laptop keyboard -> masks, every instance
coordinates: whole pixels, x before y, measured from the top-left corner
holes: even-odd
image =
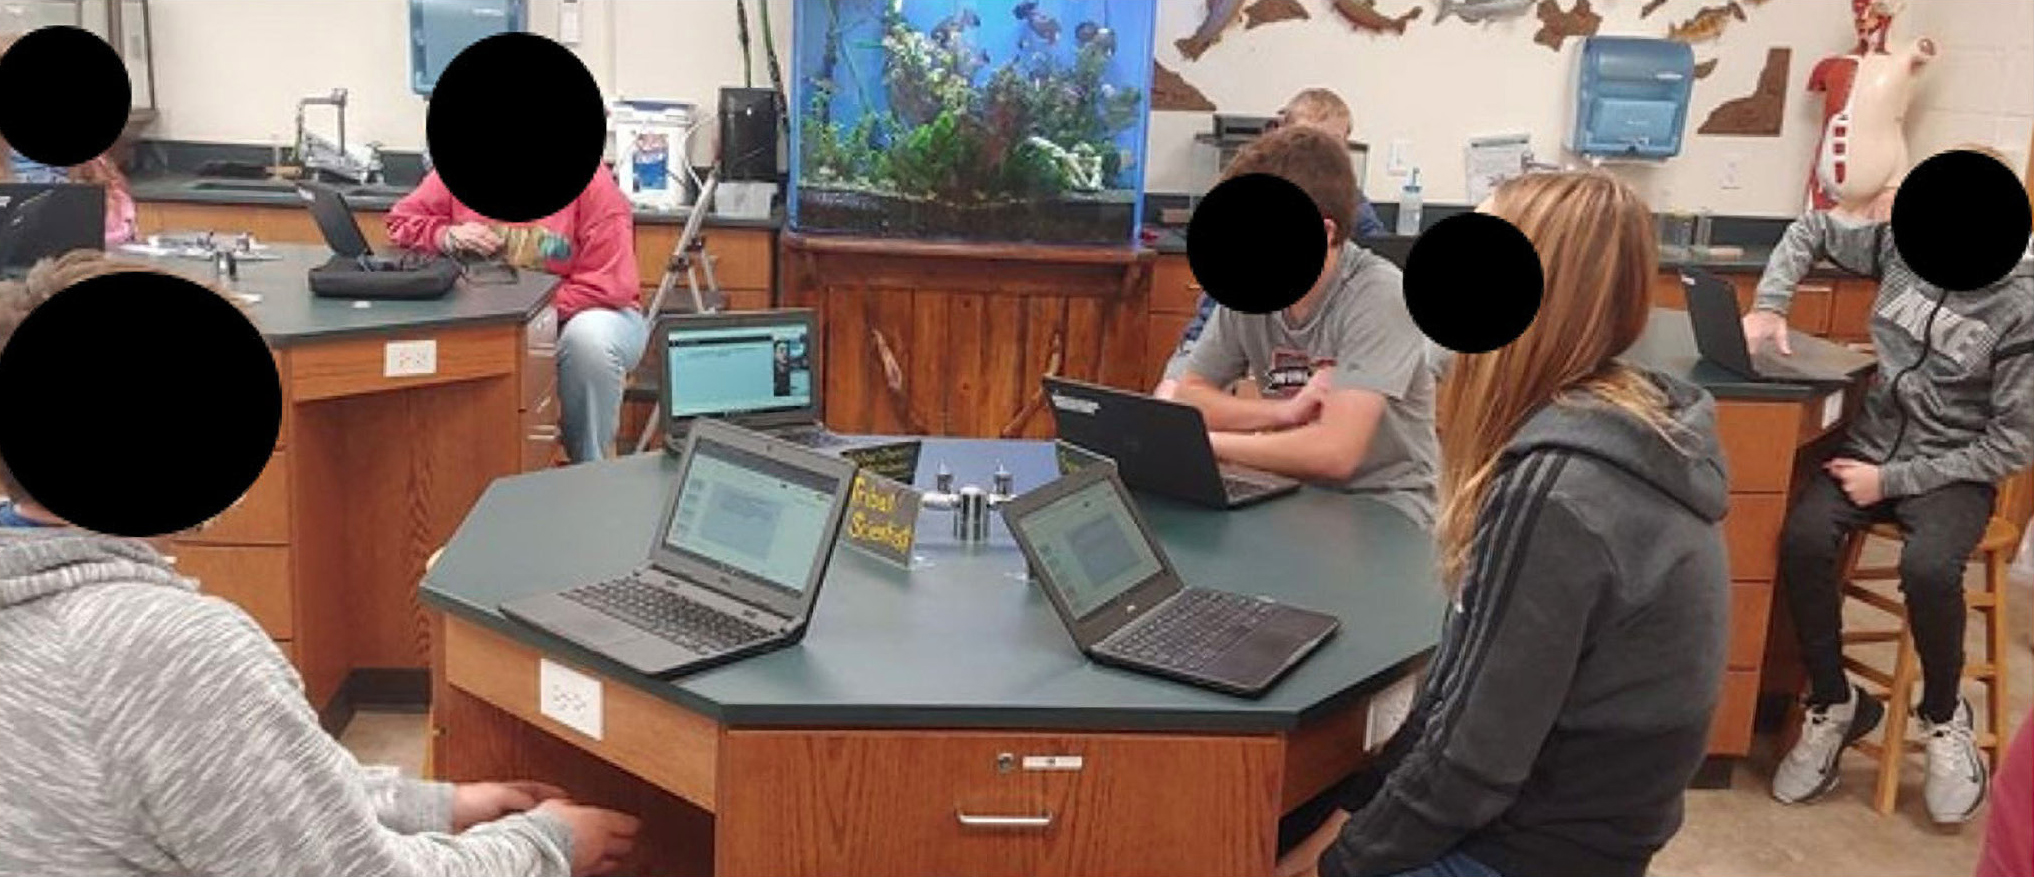
[[[794,444],[815,449],[836,447],[851,444],[850,440],[823,429],[813,428],[801,428],[780,433],[778,437]]]
[[[1250,633],[1257,623],[1279,607],[1275,603],[1242,595],[1197,589],[1181,592],[1138,625],[1124,632],[1107,647],[1112,654],[1151,665],[1185,671],[1197,671],[1209,664]]]
[[[770,631],[630,576],[567,590],[564,597],[670,641],[708,652],[726,651],[771,636]]]

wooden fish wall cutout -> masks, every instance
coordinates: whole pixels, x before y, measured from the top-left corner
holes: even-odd
[[[1214,103],[1202,92],[1177,73],[1154,60],[1150,98],[1152,111],[1165,111],[1211,112],[1217,109]]]
[[[1245,9],[1246,30],[1255,28],[1262,25],[1291,20],[1307,20],[1311,16],[1297,0],[1258,0]]]
[[[1602,18],[1591,9],[1590,0],[1578,0],[1570,11],[1562,11],[1556,0],[1542,0],[1535,12],[1542,25],[1533,38],[1535,43],[1541,44],[1554,51],[1559,52],[1566,38],[1594,36],[1601,26]]]
[[[1667,39],[1690,44],[1714,40],[1722,34],[1731,20],[1746,21],[1746,16],[1743,7],[1734,0],[1722,6],[1704,7],[1688,20],[1669,28]]]
[[[1333,9],[1358,29],[1401,36],[1409,24],[1420,17],[1425,8],[1417,6],[1395,18],[1376,11],[1376,0],[1333,0]]]
[[[1726,101],[1711,112],[1697,133],[1707,135],[1753,136],[1777,137],[1781,133],[1787,99],[1787,85],[1792,49],[1776,47],[1770,49],[1755,90],[1751,95]]]

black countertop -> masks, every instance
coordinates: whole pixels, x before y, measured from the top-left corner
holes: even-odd
[[[283,258],[273,261],[245,261],[238,263],[238,280],[219,278],[210,260],[168,256],[154,257],[116,251],[117,258],[148,264],[165,271],[220,286],[232,292],[260,296],[250,307],[251,318],[272,346],[283,346],[357,335],[382,335],[452,326],[527,321],[549,302],[556,276],[524,270],[513,284],[470,285],[462,279],[444,298],[425,301],[383,301],[361,302],[313,297],[306,280],[309,269],[326,261],[333,254],[322,245],[270,244],[269,249]]]
[[[1721,400],[1774,401],[1800,401],[1827,395],[1833,389],[1828,386],[1749,381],[1701,358],[1697,351],[1689,318],[1685,311],[1654,307],[1645,334],[1623,355],[1626,360],[1699,385]],[[1796,358],[1806,359],[1847,349],[1840,345],[1790,329],[1790,344]],[[1852,372],[1854,381],[1873,371],[1876,365],[1865,365]]]
[[[248,180],[207,179],[188,174],[166,173],[130,179],[130,191],[137,202],[177,202],[226,205],[293,206],[302,204],[292,187],[271,186],[264,181]],[[360,211],[386,211],[407,192],[394,187],[375,186],[347,195],[348,206]],[[782,210],[777,210],[767,219],[731,219],[709,214],[705,223],[708,227],[778,229],[783,223]],[[689,217],[689,208],[671,212],[638,210],[633,213],[636,224],[683,225]]]
[[[1139,501],[1181,575],[1190,583],[1272,596],[1340,616],[1342,630],[1262,699],[1243,699],[1092,663],[1079,652],[1040,591],[1024,578],[1025,561],[997,519],[986,544],[957,544],[945,512],[923,512],[918,531],[919,568],[907,571],[846,547],[837,549],[806,638],[797,645],[673,681],[651,679],[504,618],[495,607],[506,600],[625,573],[645,558],[676,475],[675,459],[654,453],[500,479],[482,496],[421,586],[425,602],[729,725],[1271,732],[1285,730],[1398,678],[1397,670],[1435,646],[1445,603],[1431,568],[1430,539],[1413,521],[1376,501],[1316,488],[1234,512],[1212,511],[1147,497]],[[1052,445],[1048,442],[928,439],[920,462],[920,487],[943,461],[962,483],[986,483],[998,462],[1008,467],[1022,491],[1057,476]]]

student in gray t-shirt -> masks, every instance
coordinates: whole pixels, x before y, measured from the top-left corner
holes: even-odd
[[[1410,318],[1403,299],[1400,271],[1390,262],[1345,240],[1357,197],[1353,173],[1339,143],[1308,129],[1289,127],[1262,138],[1239,155],[1226,174],[1269,173],[1294,182],[1320,206],[1332,245],[1320,279],[1299,302],[1281,312],[1254,316],[1219,306],[1182,364],[1176,398],[1202,410],[1216,453],[1224,461],[1376,495],[1428,526],[1433,521],[1438,450],[1433,421],[1436,368],[1431,345]],[[1264,399],[1239,398],[1223,391],[1227,384],[1247,374],[1257,377]]]

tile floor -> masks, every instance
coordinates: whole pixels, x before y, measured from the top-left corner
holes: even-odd
[[[1871,809],[1868,797],[1874,782],[1873,765],[1856,753],[1846,755],[1841,787],[1815,805],[1791,807],[1776,803],[1767,795],[1767,781],[1777,754],[1761,750],[1740,767],[1729,790],[1691,791],[1686,798],[1687,817],[1682,831],[1656,859],[1651,872],[1658,877],[1819,877],[1836,874],[1870,877],[1940,877],[1973,873],[1982,831],[1982,820],[1960,830],[1944,831],[1931,825],[1919,798],[1923,767],[1918,755],[1911,757],[1897,812],[1884,818]],[[397,765],[413,776],[422,768],[426,717],[416,714],[362,712],[347,727],[340,740],[364,762]],[[2009,669],[2014,685],[2010,695],[2016,715],[2026,716],[2034,689],[2034,620],[2034,596],[2023,586],[2012,595],[2019,608],[2011,625],[2015,638]]]

